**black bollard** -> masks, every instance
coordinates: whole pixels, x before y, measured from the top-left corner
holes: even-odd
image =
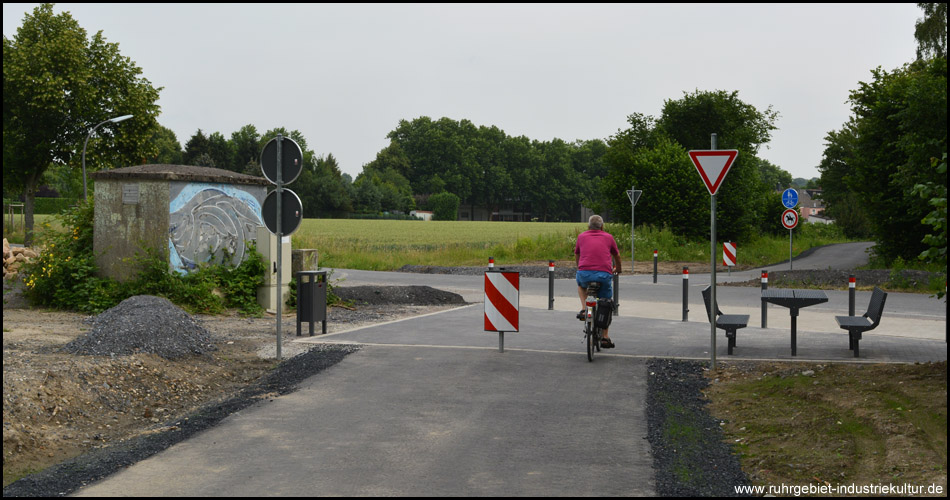
[[[549,303],[548,310],[554,310],[554,261],[549,259]]]
[[[683,304],[682,321],[687,323],[688,319],[688,283],[689,275],[688,266],[683,266]]]
[[[761,328],[767,328],[767,303],[765,300],[761,300]],[[763,291],[767,290],[768,286],[768,274],[767,270],[762,270],[761,277],[761,290]]]
[[[854,275],[849,275],[849,316],[855,316],[855,293],[856,281]]]
[[[657,249],[654,249],[653,256],[653,284],[657,283],[657,266],[658,254]]]

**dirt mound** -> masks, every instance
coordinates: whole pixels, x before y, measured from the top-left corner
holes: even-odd
[[[166,359],[178,359],[191,354],[202,354],[216,350],[208,331],[182,309],[161,297],[140,295],[131,297],[95,317],[92,330],[86,335],[78,338],[62,347],[65,352],[86,355],[127,355],[141,353],[154,353]]]
[[[335,287],[334,291],[342,300],[351,301],[356,305],[376,304],[423,305],[465,304],[464,298],[458,294],[433,288],[428,286],[353,286],[351,287]]]

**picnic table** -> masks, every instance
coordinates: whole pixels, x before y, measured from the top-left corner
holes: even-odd
[[[820,290],[776,289],[762,290],[761,301],[771,303],[790,309],[791,323],[791,356],[797,356],[797,317],[801,308],[821,303],[827,302],[828,298],[824,292]]]

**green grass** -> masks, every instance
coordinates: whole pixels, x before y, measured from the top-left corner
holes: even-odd
[[[300,227],[292,236],[292,247],[318,249],[320,266],[329,267],[374,270],[394,270],[406,265],[458,266],[484,266],[492,256],[499,265],[511,265],[573,260],[573,250],[577,235],[586,229],[586,223],[550,223],[528,222],[365,220],[351,219],[304,219]],[[658,250],[658,260],[681,262],[709,262],[709,239],[688,240],[665,228],[638,226],[635,231],[635,257],[638,262],[652,261],[654,248]],[[737,241],[738,269],[772,264],[788,259],[788,236],[759,236],[755,241]],[[793,251],[795,255],[811,247],[848,241],[830,226],[805,225],[795,230]],[[607,224],[604,228],[616,238],[622,258],[629,261],[631,244],[630,224]],[[35,215],[36,234],[43,232],[45,222],[54,230],[59,229],[59,221],[51,215]],[[8,227],[4,226],[4,235],[13,243],[23,243],[23,228],[17,224],[17,230],[8,235]],[[717,261],[721,261],[721,243],[717,248]]]
[[[577,234],[587,229],[585,223],[492,222],[480,221],[429,222],[384,220],[305,219],[292,238],[293,247],[318,249],[320,266],[372,270],[394,270],[406,265],[450,266],[455,265],[483,266],[491,256],[502,266],[536,262],[573,260],[573,250]],[[635,259],[640,262],[652,260],[655,248],[661,261],[704,262],[710,261],[708,240],[689,240],[675,235],[669,230],[640,225],[635,232]],[[738,242],[737,248],[740,267],[752,267],[776,263],[788,258],[788,237],[761,236],[756,241]],[[831,228],[807,226],[797,230],[794,240],[795,255],[811,247],[848,241]],[[630,224],[607,224],[604,229],[614,235],[622,257],[629,258],[631,245]],[[721,254],[721,244],[716,253]]]

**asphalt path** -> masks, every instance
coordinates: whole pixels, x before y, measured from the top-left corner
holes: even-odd
[[[687,283],[689,309],[687,321],[682,321],[682,275],[665,275],[652,284],[652,275],[621,276],[620,311],[610,330],[618,348],[601,352],[591,364],[586,358],[580,322],[573,317],[580,305],[573,280],[555,280],[555,309],[548,310],[548,279],[522,279],[519,297],[520,332],[484,332],[484,277],[336,270],[331,277],[340,285],[427,285],[461,294],[470,305],[402,320],[311,338],[305,337],[298,342],[356,343],[364,347],[335,366],[303,382],[297,392],[263,401],[231,416],[216,427],[75,493],[82,496],[371,496],[645,496],[656,495],[645,413],[648,357],[674,357],[694,359],[766,359],[848,362],[905,362],[946,360],[946,311],[944,303],[920,294],[889,294],[883,322],[861,342],[861,358],[855,361],[847,347],[847,335],[837,327],[832,316],[847,313],[847,292],[828,292],[829,303],[803,309],[798,322],[798,357],[790,356],[789,310],[770,305],[766,329],[759,326],[759,288],[717,286],[720,307],[727,313],[750,313],[750,326],[739,331],[735,355],[727,356],[724,335],[711,336],[700,293],[710,275],[691,275]],[[717,275],[717,281],[757,279],[757,271]],[[816,250],[809,258],[826,259],[830,254]],[[858,305],[866,304],[870,294],[858,293]],[[802,265],[828,266],[802,258]]]

